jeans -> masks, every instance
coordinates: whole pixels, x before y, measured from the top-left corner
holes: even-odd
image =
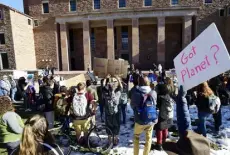
[[[127,123],[126,122],[126,112],[127,104],[122,104],[121,107],[122,116],[123,120],[123,124]]]
[[[48,111],[50,112],[45,112],[44,114],[46,119],[48,123],[48,128],[51,129],[54,127],[54,111]]]
[[[221,107],[218,112],[215,114],[213,114],[214,121],[215,123],[215,129],[218,133],[220,127],[222,124],[222,116]]]
[[[14,142],[9,142],[5,144],[5,146],[7,149],[8,155],[10,155],[14,150],[15,149],[19,146],[20,142],[21,141],[18,141]]]
[[[104,120],[103,116],[104,112],[104,106],[101,102],[99,105],[100,111],[101,120]]]
[[[12,88],[11,91],[11,98],[13,102],[15,99],[15,95],[17,91],[17,88]]]
[[[207,117],[208,117],[212,114],[205,112],[198,112],[199,123],[198,128],[198,132],[204,136],[205,138],[207,133],[206,126],[206,121]]]
[[[144,150],[143,155],[149,155],[150,149],[151,149],[152,139],[152,134],[154,125],[141,125],[137,123],[135,123],[134,132],[134,141],[133,139],[134,145],[134,155],[139,155],[139,144],[140,136],[144,131],[146,135],[146,137],[145,141],[146,141]]]

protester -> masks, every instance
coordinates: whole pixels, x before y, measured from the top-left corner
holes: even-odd
[[[54,95],[60,93],[60,89],[61,85],[60,87],[59,77],[54,77],[53,80],[54,85],[53,86],[53,93]]]
[[[161,76],[162,72],[162,65],[160,63],[158,66],[159,75]]]
[[[156,149],[160,151],[163,151],[162,144],[166,142],[166,139],[168,135],[168,128],[170,128],[173,123],[173,108],[175,101],[171,98],[169,89],[168,88],[166,84],[162,84],[158,89],[157,108],[158,106],[159,112],[158,122],[156,125],[156,134],[157,140]]]
[[[98,101],[98,95],[96,90],[92,88],[91,81],[92,80],[87,80],[86,83],[86,91],[92,95],[93,97],[93,101],[94,99],[95,105]],[[94,115],[92,115],[92,120],[93,124],[96,124],[96,116]]]
[[[15,95],[17,91],[16,83],[13,77],[13,75],[9,75],[9,80],[11,87],[10,95],[11,94],[10,96],[12,101],[15,102],[16,102],[15,99]]]
[[[221,99],[226,98],[227,98],[227,101],[230,97],[226,86],[223,81],[223,84],[222,85],[219,75],[218,77],[217,75],[217,77],[215,77],[210,80],[209,81],[209,85],[213,92],[216,96],[220,97],[221,101],[222,101],[221,104],[224,104],[224,100]],[[216,135],[217,134],[219,134],[219,130],[221,125],[222,125],[222,112],[220,107],[220,111],[219,109],[218,113],[214,114],[213,115],[215,126]]]
[[[43,82],[42,77],[43,79],[42,75],[39,75],[38,78],[38,82],[39,86],[41,86]]]
[[[34,106],[36,101],[36,91],[34,87],[33,75],[28,75],[27,80],[28,82],[26,88],[25,86],[26,92],[25,90],[26,94],[27,97],[25,98],[27,99],[26,104],[26,111],[32,111],[32,106]]]
[[[134,142],[134,155],[139,155],[139,142],[140,136],[144,131],[146,135],[145,143],[145,147],[144,150],[143,155],[148,155],[150,151],[151,147],[152,140],[152,136],[153,128],[157,121],[156,103],[157,95],[155,91],[152,91],[149,85],[149,81],[147,76],[144,75],[144,76],[138,78],[138,80],[139,88],[132,92],[131,97],[131,106],[134,111],[135,118],[134,137],[133,144]],[[150,101],[151,105],[151,108],[155,109],[155,113],[154,114],[150,114],[155,116],[156,117],[150,120],[145,117],[143,117],[145,112],[143,109],[147,107],[146,102],[146,101]],[[144,101],[144,96],[149,94],[150,98],[146,98]],[[147,111],[146,114],[148,115]],[[142,114],[139,113],[141,112]],[[145,103],[145,107],[144,105]]]
[[[157,76],[154,74],[152,70],[150,70],[148,76],[150,83],[155,83],[153,82],[157,81]]]
[[[41,97],[42,95],[41,103],[44,104],[44,108],[43,111],[45,114],[45,116],[47,120],[49,125],[49,129],[53,128],[54,122],[54,113],[53,98],[54,94],[53,96],[52,90],[50,86],[50,82],[48,78],[49,77],[43,77],[43,83],[40,88],[39,94],[40,94]]]
[[[97,102],[98,100],[98,95],[96,90],[92,88],[92,85],[90,80],[87,80],[86,82],[86,86],[87,88],[86,89],[88,93],[92,94],[92,96],[93,96],[95,101]]]
[[[172,80],[168,77],[166,77],[165,82],[166,85],[168,90],[169,90],[169,93],[172,98],[175,99],[176,95],[176,91]]]
[[[16,113],[13,111],[15,110],[12,104],[11,99],[7,96],[4,96],[0,97],[0,106],[1,104],[0,112],[0,143],[3,143],[7,149],[9,155],[18,145],[19,145],[24,125],[22,120],[20,116]]]
[[[121,95],[119,103],[121,111],[122,116],[122,120],[123,124],[126,124],[126,113],[128,101],[127,88],[127,86],[124,82],[123,87],[123,88],[121,92]]]
[[[8,80],[6,75],[4,75],[0,81],[1,95],[3,96],[7,95],[8,97],[10,94],[11,86],[9,80]]]
[[[67,96],[67,88],[65,86],[61,86],[60,89],[60,93],[55,94],[54,96],[54,100],[55,114],[57,114],[57,118],[62,117],[59,115],[66,115],[66,107],[68,103],[64,103]]]
[[[212,113],[210,112],[209,105],[209,97],[213,95],[214,95],[213,91],[212,91],[207,82],[205,82],[201,84],[197,87],[197,96],[196,103],[198,110],[198,116],[199,120],[198,131],[199,133],[206,137],[207,130],[206,129],[206,120]]]
[[[99,106],[100,114],[101,122],[104,122],[104,114],[103,116],[104,112],[104,100],[102,91],[103,89],[103,83],[104,79],[103,78],[100,82],[100,86],[97,87],[97,91],[98,97]]]
[[[32,117],[25,122],[25,127],[23,131],[20,147],[14,151],[12,155],[64,155],[61,149],[55,143],[54,138],[48,130],[48,123],[46,119],[42,116],[40,115],[36,115]]]
[[[77,86],[77,92],[73,98],[73,101],[71,107],[71,114],[73,118],[73,125],[75,129],[76,133],[77,140],[78,144],[82,145],[86,144],[86,138],[88,131],[90,127],[92,118],[91,117],[92,113],[94,113],[94,106],[93,96],[89,93],[86,91],[86,87],[84,83],[79,83]],[[83,135],[82,137],[82,133],[83,131]]]
[[[119,103],[122,89],[122,85],[119,77],[115,77],[115,78],[117,81],[116,82],[112,81],[113,79],[109,76],[107,76],[105,80],[104,78],[103,85],[103,96],[105,100],[105,123],[107,127],[111,130],[114,135],[114,145],[117,145],[119,141],[118,137],[120,130],[120,114]],[[112,135],[110,135],[109,139],[111,140],[112,136],[111,138]]]

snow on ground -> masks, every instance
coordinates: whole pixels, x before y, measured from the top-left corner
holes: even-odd
[[[215,138],[210,128],[214,128],[214,121],[212,117],[208,118],[207,127],[208,125],[208,139],[212,142],[218,144],[218,146],[222,149],[215,151],[217,150],[211,150],[211,155],[230,155],[230,106],[225,106],[227,107],[222,107],[222,115],[223,125],[221,126],[220,135],[218,138]],[[129,105],[128,104],[127,113],[127,124],[125,125],[121,125],[120,136],[120,141],[119,145],[113,148],[110,153],[112,155],[132,155],[133,153],[133,125],[132,127],[133,122],[129,120],[132,115],[133,117],[133,112]],[[191,116],[192,122],[196,121],[198,119],[196,106],[192,105],[194,106],[190,106],[190,114]],[[142,134],[140,140],[140,155],[142,155],[145,141],[145,136],[146,135]],[[161,152],[156,150],[152,150],[149,155],[167,155],[167,153],[163,151]],[[81,154],[83,153],[72,152],[71,155],[94,155],[93,153],[89,153]],[[169,135],[168,141],[175,141],[179,139],[170,135]],[[153,132],[153,143],[157,142],[156,141],[155,132]],[[176,113],[173,115],[175,116],[174,121],[176,124]],[[195,126],[193,126],[193,130],[194,129],[198,128]],[[101,119],[96,119],[99,120]]]

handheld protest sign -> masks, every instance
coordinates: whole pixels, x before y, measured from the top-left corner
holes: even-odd
[[[229,70],[230,68],[230,59],[229,54],[225,45],[219,33],[215,24],[213,23],[206,29],[192,42],[181,52],[178,54],[174,60],[174,63],[178,79],[179,85],[183,85],[185,90],[190,89],[220,74]]]

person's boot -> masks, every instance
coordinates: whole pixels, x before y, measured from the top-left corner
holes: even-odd
[[[118,136],[115,136],[114,139],[114,146],[117,146],[119,142],[119,140]]]
[[[163,149],[162,144],[156,144],[155,149],[159,151],[163,151]]]

